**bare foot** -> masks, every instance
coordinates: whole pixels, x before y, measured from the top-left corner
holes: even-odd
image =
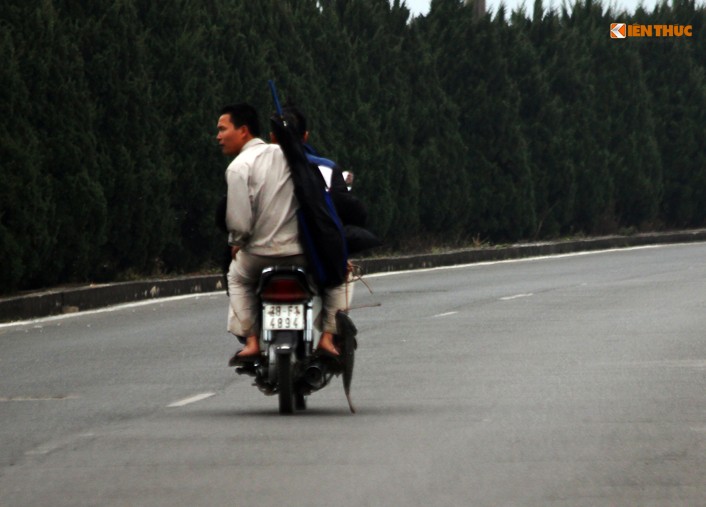
[[[253,335],[254,336],[247,337],[245,347],[234,355],[233,355],[229,361],[229,366],[233,366],[241,360],[253,359],[258,357],[260,353],[260,350],[258,337]]]
[[[339,356],[340,354],[333,343],[333,334],[325,331],[322,335],[316,350],[324,351],[334,356]]]

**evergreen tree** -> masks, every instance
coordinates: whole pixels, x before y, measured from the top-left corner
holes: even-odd
[[[427,21],[422,19],[413,23],[409,46],[412,59],[411,70],[408,74],[412,104],[408,120],[413,127],[412,152],[419,176],[419,208],[420,218],[424,231],[438,241],[442,241],[444,236],[463,241],[468,239],[469,233],[466,229],[469,219],[469,208],[467,203],[474,198],[467,168],[467,150],[459,128],[460,112],[444,89],[435,64],[434,54],[431,46],[424,37]]]
[[[573,230],[578,232],[595,233],[615,232],[618,226],[615,211],[614,184],[611,171],[611,158],[609,150],[602,137],[604,130],[604,118],[598,114],[599,100],[596,93],[597,83],[593,58],[590,51],[591,38],[606,37],[604,24],[596,19],[596,9],[600,18],[601,7],[589,1],[575,4],[571,12],[563,10],[561,16],[562,35],[557,42],[558,50],[548,73],[552,77],[550,84],[552,92],[561,99],[562,123],[556,127],[558,131],[566,130],[565,143],[575,172],[576,188],[575,208],[573,214]]]
[[[64,22],[51,1],[44,0],[37,5],[22,4],[20,15],[13,22],[17,57],[22,63],[23,80],[29,97],[28,117],[39,141],[37,158],[38,172],[46,185],[51,189],[46,229],[47,250],[40,263],[40,270],[26,274],[22,286],[29,287],[85,279],[94,272],[99,256],[100,245],[105,241],[106,217],[106,202],[98,182],[99,172],[96,141],[94,134],[95,114],[86,84],[83,60],[74,42],[75,34],[71,25]]]
[[[222,101],[232,92],[227,85],[229,74],[222,55],[213,51],[223,34],[218,28],[221,9],[214,3],[196,3],[186,0],[180,0],[167,4],[145,2],[142,8],[144,23],[151,35],[145,40],[145,50],[149,55],[147,75],[153,76],[151,88],[152,103],[161,135],[157,137],[160,159],[157,163],[168,170],[169,180],[163,178],[160,191],[166,198],[163,223],[158,231],[163,240],[161,255],[168,269],[177,271],[198,269],[211,258],[215,260],[222,249],[224,239],[213,224],[213,209],[225,190],[223,173],[225,169],[215,141],[215,126]]]
[[[541,0],[536,0],[531,20],[521,11],[512,14],[512,31],[506,32],[505,44],[509,52],[509,70],[520,94],[519,114],[524,136],[527,141],[530,169],[532,176],[537,223],[534,237],[553,237],[571,230],[576,189],[573,161],[566,147],[568,140],[565,129],[560,128],[563,114],[560,97],[550,91],[551,71],[555,66],[558,39],[562,34],[554,12],[545,13]]]
[[[501,44],[503,19],[491,20],[489,15],[476,20],[471,8],[450,0],[432,2],[429,24],[430,45],[439,48],[436,57],[444,88],[461,112],[459,125],[468,153],[465,170],[470,175],[469,216],[468,230],[497,239],[519,238],[534,232],[536,224],[532,181],[526,143],[519,125],[519,93],[509,74],[508,61]]]
[[[703,64],[695,56],[698,37],[648,41],[639,47],[644,59],[649,59],[650,63],[645,72],[648,86],[652,93],[656,122],[656,138],[663,165],[664,185],[663,214],[667,225],[679,227],[703,225],[706,221],[706,211],[703,206],[706,199],[706,155],[702,149],[706,140],[706,84]],[[693,2],[678,1],[673,10],[668,4],[662,4],[647,18],[649,23],[662,24],[689,24],[703,18],[704,6],[700,9],[702,17],[697,16]]]
[[[617,221],[624,226],[653,226],[657,217],[662,193],[662,166],[655,138],[655,127],[652,115],[653,105],[646,86],[640,58],[635,45],[620,45],[606,37],[604,28],[596,31],[592,52],[596,77],[597,112],[604,120],[601,141],[610,151],[610,171],[615,187],[615,211]],[[613,17],[609,14],[601,18],[602,27],[608,26]],[[617,78],[622,75],[630,78]]]
[[[154,97],[154,78],[150,72],[147,33],[140,18],[141,11],[136,0],[106,0],[94,6],[83,23],[81,33],[81,46],[96,112],[95,134],[99,140],[100,183],[109,205],[109,221],[106,241],[101,243],[103,247],[101,277],[112,277],[117,274],[131,271],[149,273],[158,268],[165,243],[176,233],[170,211],[169,187],[171,178],[170,153],[166,148],[166,132],[168,122],[157,109]]]
[[[0,294],[19,288],[25,279],[34,276],[41,271],[50,251],[48,223],[52,204],[51,189],[40,173],[40,143],[30,120],[31,116],[30,99],[20,68],[21,63],[14,46],[12,29],[4,23],[0,25],[0,58],[4,63],[0,68],[0,87],[4,96],[0,103],[0,199],[0,257],[3,261],[0,273]]]

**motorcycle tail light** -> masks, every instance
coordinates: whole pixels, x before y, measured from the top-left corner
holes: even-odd
[[[261,293],[261,298],[266,301],[285,301],[304,300],[309,298],[309,293],[296,279],[282,278],[280,279],[271,280],[263,289]]]

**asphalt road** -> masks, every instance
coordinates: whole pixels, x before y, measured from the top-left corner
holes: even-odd
[[[698,243],[489,264],[368,277],[373,294],[357,283],[356,304],[382,304],[351,312],[361,334],[352,394],[359,413],[350,415],[339,380],[309,399],[309,410],[292,417],[278,416],[276,399],[266,397],[224,365],[236,346],[224,331],[227,300],[222,294],[183,298],[0,327],[0,506],[403,506],[625,506],[706,505],[706,244]]]

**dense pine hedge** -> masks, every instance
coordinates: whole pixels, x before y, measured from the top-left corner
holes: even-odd
[[[575,4],[570,10],[546,11],[537,0],[532,13],[503,11],[478,19],[460,0],[433,0],[429,15],[412,19],[403,4],[386,0],[172,0],[2,0],[0,16],[0,293],[61,283],[97,281],[202,268],[217,259],[223,239],[213,224],[213,206],[223,192],[226,163],[214,143],[218,111],[224,103],[248,100],[261,110],[263,123],[272,107],[266,79],[275,78],[282,94],[299,105],[310,117],[313,144],[357,174],[356,190],[370,208],[373,229],[393,246],[463,243],[475,238],[502,241],[645,229],[702,226],[706,223],[706,47],[704,6],[683,0],[645,12],[614,12],[590,0]],[[610,40],[609,25],[613,22],[693,25],[693,38]]]

